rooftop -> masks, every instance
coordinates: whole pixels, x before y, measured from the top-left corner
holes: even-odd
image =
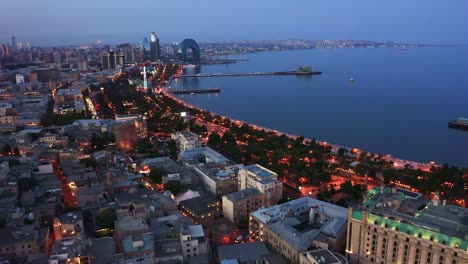
[[[263,242],[253,242],[251,243],[246,243],[223,246],[219,247],[218,250],[221,261],[231,260],[237,260],[243,263],[251,261],[257,261],[261,260],[265,256],[270,254],[270,253],[266,246]],[[225,263],[230,263],[228,262],[222,262]]]
[[[209,163],[201,166],[197,166],[197,169],[201,171],[212,179],[215,180],[229,180],[229,179],[237,177],[237,172],[239,168],[243,166],[244,165],[239,164],[231,166],[227,166],[223,163]]]
[[[125,237],[123,240],[123,249],[124,253],[134,252],[139,251],[154,250],[154,242],[153,235],[150,231],[149,233],[139,234]]]
[[[308,197],[304,197],[282,204],[266,208],[262,208],[250,214],[255,217],[260,221],[265,224],[280,220],[286,216],[291,212],[295,215],[308,211],[313,206],[319,207],[323,210],[324,214],[330,217],[336,217],[340,218],[347,219],[348,209],[339,206],[315,199]]]
[[[157,257],[161,257],[176,256],[182,254],[182,249],[180,241],[178,238],[174,238],[176,239],[167,239],[155,241],[155,254]]]
[[[116,252],[116,246],[114,238],[110,237],[101,237],[103,238],[99,238],[93,239],[93,240],[92,244],[83,255],[87,255],[93,259],[93,263],[111,263],[113,260],[114,256]]]
[[[221,154],[212,149],[208,147],[203,147],[199,148],[196,148],[180,152],[179,157],[180,155],[181,159],[185,161],[192,160],[196,159],[200,157],[204,157],[207,163],[215,162],[216,163],[224,162],[228,162],[229,160]]]
[[[257,164],[253,165],[244,166],[244,169],[248,170],[251,173],[255,174],[259,180],[267,179],[271,178],[276,179],[278,175],[276,173],[269,170]]]
[[[123,231],[133,231],[144,230],[148,230],[148,226],[144,220],[136,219],[131,216],[127,215],[122,217],[116,221],[115,226],[116,230]]]
[[[202,238],[204,237],[204,233],[202,225],[192,225],[190,226],[189,227],[189,231],[192,237],[195,238]]]
[[[81,211],[79,212],[69,212],[65,214],[64,214],[60,217],[60,221],[61,223],[70,224],[76,224],[77,222],[82,220],[82,215]]]
[[[185,140],[197,140],[199,139],[198,135],[194,133],[189,131],[183,130],[184,131],[180,131],[176,132],[176,136],[181,136],[185,138]]]
[[[362,209],[368,212],[367,222],[372,224],[381,226],[411,235],[430,240],[464,250],[468,250],[468,209],[453,205],[446,205],[444,201],[440,201],[436,198],[429,202],[419,196],[396,189],[388,188],[381,189],[375,188],[368,192],[367,196]],[[362,220],[362,211],[353,209],[352,218]],[[417,201],[423,201],[418,204]]]
[[[345,263],[347,262],[342,262],[339,257],[327,249],[319,249],[315,250],[303,253],[302,254],[306,259],[310,261],[309,263],[332,264],[338,264]]]
[[[182,201],[179,205],[188,209],[194,213],[194,214],[201,215],[211,212],[216,208],[209,207],[210,204],[219,203],[218,199],[214,195],[208,194],[209,195],[205,195],[186,200]]]
[[[300,252],[305,251],[312,245],[313,240],[323,240],[323,236],[337,238],[341,236],[345,231],[348,213],[348,209],[308,197],[304,197],[281,205],[277,205],[267,208],[263,208],[249,214],[263,224],[267,225],[270,230]]]
[[[131,187],[129,190],[125,191],[118,192],[114,195],[116,200],[121,206],[133,203],[134,204],[140,204],[145,203],[148,199],[153,193],[151,190],[140,188]]]
[[[262,194],[258,189],[254,188],[247,188],[247,189],[239,191],[234,193],[228,194],[226,196],[230,201],[235,202],[239,201],[253,197],[255,197]]]

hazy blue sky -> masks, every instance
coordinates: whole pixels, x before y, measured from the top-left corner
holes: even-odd
[[[10,42],[10,36],[15,35],[18,41],[30,42],[34,45],[80,44],[100,40],[113,43],[124,42],[138,42],[152,31],[157,32],[162,42],[178,41],[188,37],[201,41],[277,39],[346,39],[391,40],[403,42],[468,44],[468,0],[462,0],[225,0],[43,0],[0,0],[0,42]]]

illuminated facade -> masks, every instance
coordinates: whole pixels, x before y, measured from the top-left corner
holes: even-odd
[[[115,124],[115,134],[116,144],[118,148],[122,151],[129,151],[133,148],[135,147],[137,140],[137,133],[135,123],[134,121],[120,121]]]
[[[348,219],[346,256],[351,263],[412,263],[416,264],[429,263],[454,264],[468,263],[468,209],[452,205],[446,205],[445,201],[440,202],[437,193],[434,200],[426,203],[419,194],[396,188],[382,188],[373,188],[369,191],[361,209],[350,209]]]

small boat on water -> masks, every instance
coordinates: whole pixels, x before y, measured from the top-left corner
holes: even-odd
[[[353,83],[355,80],[352,78],[351,77],[348,81],[351,83]]]
[[[448,123],[448,127],[451,128],[459,129],[464,130],[468,130],[468,118],[457,118],[456,120],[450,121]]]

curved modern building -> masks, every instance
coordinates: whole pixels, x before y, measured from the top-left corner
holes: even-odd
[[[181,60],[185,63],[185,62],[198,63],[200,62],[200,48],[196,41],[192,39],[185,39],[180,43],[179,48],[179,55]],[[187,53],[188,48],[192,50],[192,58],[188,58]]]
[[[149,54],[151,49],[150,43],[147,37],[146,37],[142,40],[141,45],[141,49],[145,54]]]

